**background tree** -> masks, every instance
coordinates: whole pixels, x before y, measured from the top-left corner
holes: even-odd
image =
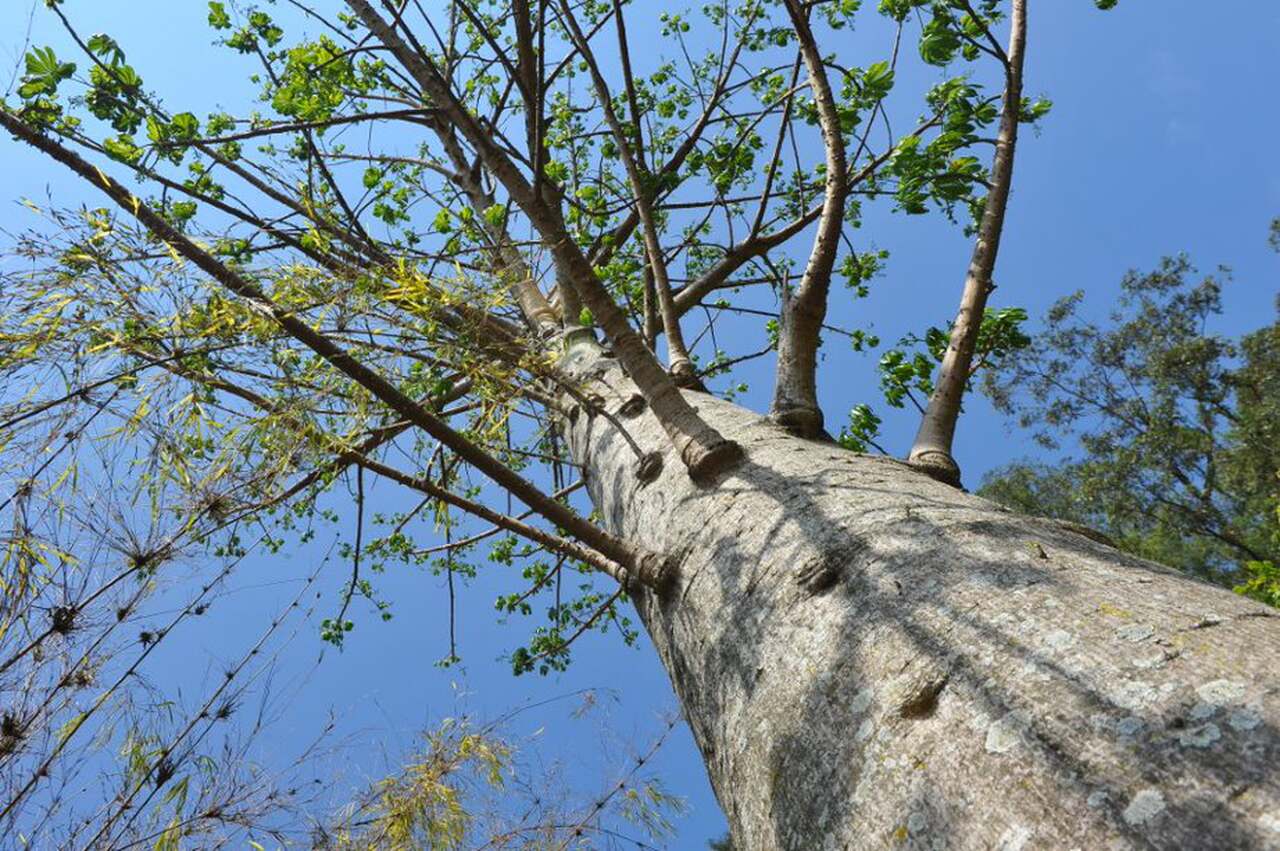
[[[517,671],[556,669],[577,637],[603,627],[632,634],[621,601],[631,599],[671,675],[739,847],[810,847],[818,836],[856,846],[942,835],[973,846],[1063,841],[1240,847],[1273,830],[1275,732],[1267,649],[1280,640],[1257,606],[1111,551],[1063,526],[1025,520],[957,491],[952,441],[960,399],[973,374],[1012,173],[1017,127],[1048,109],[1021,96],[1027,3],[883,1],[874,12],[849,3],[751,2],[708,6],[699,17],[668,13],[661,23],[678,59],[629,50],[626,4],[452,2],[440,8],[348,0],[344,10],[289,7],[324,34],[292,40],[286,17],[211,2],[208,19],[230,49],[257,63],[264,110],[202,116],[165,107],[109,34],[82,37],[56,1],[76,63],[43,46],[29,52],[16,103],[0,111],[5,130],[102,191],[112,207],[85,211],[65,231],[23,244],[31,264],[10,278],[3,367],[10,386],[34,389],[6,414],[26,442],[12,444],[40,517],[75,517],[71,533],[104,525],[71,470],[50,468],[48,446],[85,447],[107,437],[137,453],[124,522],[163,517],[194,547],[238,548],[241,525],[264,525],[262,546],[277,547],[324,512],[316,495],[349,473],[356,533],[341,552],[352,578],[323,635],[341,645],[355,598],[385,609],[370,576],[390,559],[427,560],[451,580],[477,572],[476,543],[521,573],[499,608],[529,614],[536,596],[549,616],[510,657]],[[825,441],[816,391],[819,337],[837,269],[856,293],[883,258],[848,243],[864,202],[882,199],[908,212],[967,212],[977,241],[911,464],[855,455]],[[117,797],[87,818],[89,842],[111,844],[133,828],[134,799],[163,796],[178,767],[169,746],[147,755]],[[711,375],[778,349],[769,420],[695,389]],[[5,816],[17,821],[85,722],[75,719],[21,767]],[[853,22],[878,12],[892,36],[865,69],[830,55]],[[416,492],[419,502],[366,533],[365,477],[380,477]],[[694,362],[695,339],[720,333],[765,309],[758,347]],[[910,57],[950,71],[921,99],[894,93],[896,69]],[[13,534],[13,552],[71,552],[67,535],[25,522]],[[56,723],[43,702],[19,720],[24,740]],[[31,617],[15,660],[34,659],[47,637]],[[565,469],[579,469],[594,512],[573,500]],[[431,552],[413,537],[420,527],[444,529],[447,544]],[[1150,592],[1119,607],[1117,593],[1137,580]],[[791,242],[810,245],[803,265],[785,259]],[[1201,645],[1182,635],[1230,622]]]
[[[1280,444],[1280,323],[1273,322],[1233,342],[1209,330],[1221,308],[1222,280],[1209,276],[1197,282],[1187,257],[1166,258],[1158,270],[1147,274],[1129,273],[1122,283],[1123,296],[1104,327],[1080,317],[1082,292],[1061,300],[1049,313],[1035,345],[1019,350],[1001,370],[987,372],[984,387],[998,405],[1049,450],[1078,442],[1080,456],[1059,466],[1018,462],[985,478],[978,493],[1019,510],[1080,523],[1103,531],[1123,549],[1228,586],[1238,586],[1263,602],[1278,602],[1275,567],[1280,561],[1280,460],[1274,448]]]

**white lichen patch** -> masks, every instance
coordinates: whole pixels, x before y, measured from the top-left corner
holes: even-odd
[[[874,723],[869,719],[862,722],[855,736],[856,740],[860,742],[864,741],[870,737],[874,731],[875,727]]]
[[[997,842],[996,848],[1000,851],[1023,851],[1033,835],[1033,831],[1025,825],[1012,825],[1002,833]]]
[[[1215,723],[1208,723],[1185,731],[1179,737],[1179,743],[1185,747],[1204,748],[1210,747],[1222,737],[1220,728]]]
[[[1044,644],[1049,650],[1058,651],[1068,649],[1076,643],[1076,639],[1074,635],[1067,631],[1062,629],[1055,629],[1046,634],[1044,638]]]
[[[873,701],[874,695],[872,689],[863,689],[856,694],[850,702],[849,707],[849,711],[854,714],[858,714],[866,711]]]
[[[927,816],[920,812],[914,812],[907,818],[907,826],[909,831],[914,835],[921,833],[927,828],[928,824]]]
[[[1204,702],[1220,706],[1238,702],[1243,698],[1246,688],[1246,684],[1239,681],[1221,679],[1206,683],[1197,688],[1197,693]]]
[[[1092,809],[1100,809],[1107,805],[1109,801],[1109,793],[1104,790],[1097,790],[1089,795],[1086,801],[1087,806]]]
[[[1146,624],[1135,623],[1122,626],[1116,630],[1117,637],[1124,641],[1137,642],[1143,641],[1151,637],[1154,633],[1154,629]]]
[[[1256,709],[1250,708],[1244,708],[1232,712],[1228,718],[1228,722],[1232,728],[1238,731],[1249,731],[1259,726],[1262,721],[1262,716]]]
[[[1052,678],[1051,674],[1047,671],[1033,659],[1029,659],[1025,661],[1020,670],[1020,677],[1029,681],[1036,682],[1049,682]]]
[[[998,754],[1007,754],[1019,745],[1021,739],[1020,726],[1017,719],[1011,713],[990,724],[987,730],[985,741],[985,748],[989,753]]]
[[[1115,728],[1116,732],[1120,737],[1130,738],[1138,734],[1142,729],[1144,725],[1142,720],[1136,717],[1130,716],[1117,721]]]
[[[1266,813],[1259,817],[1258,822],[1259,826],[1265,833],[1280,834],[1280,813]]]
[[[1150,683],[1135,680],[1121,682],[1116,689],[1114,701],[1120,707],[1132,710],[1136,710],[1144,708],[1155,702],[1157,698],[1157,693]]]
[[[1155,652],[1138,657],[1132,660],[1133,666],[1139,669],[1146,670],[1156,669],[1164,666],[1169,658],[1163,650],[1157,650]]]
[[[1200,721],[1205,720],[1217,713],[1221,707],[1214,704],[1202,702],[1199,702],[1190,710],[1189,715],[1192,720]]]
[[[1124,811],[1123,818],[1130,826],[1139,826],[1146,825],[1157,817],[1166,807],[1164,796],[1158,789],[1151,788],[1142,790],[1135,795]]]

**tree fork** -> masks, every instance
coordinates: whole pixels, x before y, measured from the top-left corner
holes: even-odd
[[[668,371],[676,386],[704,390],[689,355],[674,302],[667,267],[659,237],[652,201],[656,198],[658,185],[645,162],[641,133],[640,115],[632,74],[623,12],[619,0],[614,0],[615,22],[618,34],[618,48],[636,135],[633,143],[612,106],[612,96],[588,42],[566,0],[561,0],[560,7],[567,31],[587,66],[606,121],[617,145],[630,183],[642,229],[644,250],[668,350]]]
[[[706,482],[740,461],[742,450],[706,424],[683,396],[599,280],[590,263],[567,232],[558,210],[543,203],[516,166],[498,147],[472,114],[454,97],[449,82],[434,64],[411,49],[366,0],[345,0],[369,31],[392,53],[444,115],[468,140],[489,170],[529,218],[553,254],[563,301],[573,294],[578,297],[611,340],[617,356],[661,422],[668,437],[680,451],[680,458],[692,479]]]

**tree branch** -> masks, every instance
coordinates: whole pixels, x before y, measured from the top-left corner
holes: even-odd
[[[553,499],[399,390],[386,379],[293,313],[274,302],[256,285],[220,263],[112,179],[68,149],[24,124],[9,112],[0,109],[0,124],[17,138],[63,164],[86,181],[98,185],[118,206],[130,213],[152,233],[215,280],[278,323],[282,329],[406,419],[449,448],[453,452],[549,520],[628,569],[642,581],[662,584],[667,559],[641,550],[595,526],[570,509]]]
[[[708,479],[742,459],[741,447],[723,437],[698,416],[634,330],[568,232],[559,210],[543,203],[524,176],[497,145],[486,130],[453,93],[451,85],[434,62],[414,52],[365,0],[347,0],[347,5],[404,66],[430,100],[475,149],[492,175],[501,182],[515,203],[521,207],[549,247],[556,262],[559,286],[575,291],[611,340],[618,358],[640,390],[694,478]],[[586,344],[585,334],[575,334],[574,344]]]
[[[991,175],[991,190],[987,197],[965,282],[960,305],[938,378],[909,455],[910,463],[935,478],[959,486],[961,470],[951,454],[955,430],[988,297],[993,288],[992,275],[997,257],[1011,185],[1020,111],[1026,34],[1026,0],[1013,0],[1005,86],[1002,111]]]
[[[813,437],[823,433],[823,416],[816,397],[816,360],[820,329],[825,319],[827,296],[841,233],[848,187],[846,182],[847,164],[839,115],[823,61],[804,9],[798,0],[785,0],[807,70],[818,114],[825,152],[824,198],[816,236],[801,283],[792,295],[783,284],[780,290],[782,302],[778,356],[773,397],[769,417],[798,436]]]

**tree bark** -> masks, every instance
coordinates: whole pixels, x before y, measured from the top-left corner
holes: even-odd
[[[1272,609],[1126,554],[1052,521],[1022,516],[933,480],[894,459],[864,456],[789,436],[757,414],[707,395],[686,396],[714,428],[746,449],[747,461],[710,483],[695,484],[672,462],[655,481],[641,485],[634,477],[634,454],[608,420],[581,414],[565,425],[573,455],[584,466],[589,491],[605,527],[647,550],[675,555],[680,574],[665,594],[632,588],[633,598],[681,700],[738,849],[1026,848],[1280,848],[1280,674],[1280,623]],[[632,406],[617,419],[646,450],[670,445],[656,420]],[[605,398],[630,399],[630,383],[616,367],[596,379]]]

